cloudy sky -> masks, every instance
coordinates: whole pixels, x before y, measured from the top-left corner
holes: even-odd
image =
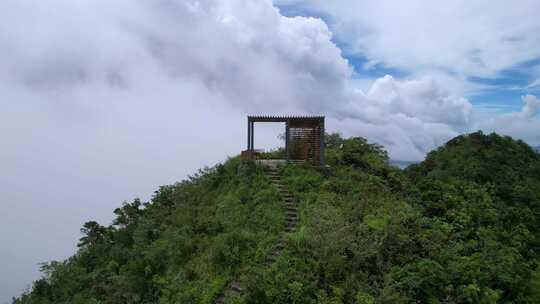
[[[139,197],[147,200],[159,185],[173,183],[205,165],[211,165],[238,153],[245,145],[245,114],[250,113],[326,114],[328,130],[364,137],[384,145],[394,160],[421,160],[425,153],[461,133],[482,130],[510,135],[540,146],[540,28],[540,1],[449,1],[445,2],[413,1],[237,0],[114,0],[43,0],[2,0],[0,10],[0,304],[10,300],[39,276],[38,262],[65,258],[74,252],[82,222],[95,219],[104,224],[110,223],[112,210],[123,201]],[[278,145],[279,126],[257,128],[256,146],[268,148]]]

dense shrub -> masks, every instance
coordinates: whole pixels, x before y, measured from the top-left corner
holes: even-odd
[[[175,185],[161,187],[150,202],[135,201],[115,210],[116,220],[108,227],[90,221],[83,226],[78,252],[66,261],[48,263],[43,266],[44,277],[34,283],[32,290],[17,299],[16,303],[211,303],[222,288],[234,277],[242,281],[246,291],[231,303],[350,303],[363,304],[386,303],[540,303],[540,156],[524,143],[494,134],[486,135],[479,132],[457,137],[427,156],[426,160],[403,171],[388,165],[388,156],[382,148],[361,138],[344,139],[335,133],[326,137],[328,168],[321,170],[308,166],[288,165],[281,169],[285,181],[299,203],[300,223],[296,232],[287,235],[287,248],[270,268],[262,263],[284,227],[284,218],[277,191],[256,164],[235,158],[213,168],[203,170],[187,180]],[[279,155],[284,151],[276,151],[266,156]]]

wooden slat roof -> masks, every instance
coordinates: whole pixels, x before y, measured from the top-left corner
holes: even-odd
[[[258,122],[256,121],[263,122],[284,122],[292,120],[322,120],[326,117],[322,115],[248,115],[248,120]]]

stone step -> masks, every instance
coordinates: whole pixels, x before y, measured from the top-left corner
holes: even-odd
[[[241,288],[240,283],[236,282],[233,282],[224,289],[222,293],[214,302],[216,304],[223,304],[225,303],[227,298],[234,296],[242,292],[243,289]]]
[[[290,233],[295,231],[296,230],[296,226],[287,226],[285,229],[286,232]]]
[[[276,251],[271,251],[273,252],[269,255],[268,256],[266,260],[272,263],[276,261],[277,259],[281,254],[281,250],[274,250]]]
[[[266,261],[268,265],[269,264],[272,264],[276,262],[277,258],[278,257],[270,256],[269,256]]]
[[[282,252],[282,250],[278,250],[274,249],[275,250],[272,250],[269,256],[270,257],[276,258],[280,256]]]
[[[280,251],[284,249],[286,245],[284,242],[281,242],[277,244],[274,248],[275,250],[279,250]]]
[[[265,172],[270,179],[272,184],[277,188],[284,203],[285,217],[285,232],[289,233],[295,231],[298,224],[299,216],[297,205],[292,194],[288,189],[288,185],[283,181],[278,169],[273,168],[265,168]],[[242,292],[243,290],[239,283],[235,281],[228,286],[223,293],[214,303],[219,304],[225,304],[226,299],[230,297],[233,294]],[[286,240],[282,239],[276,243],[271,252],[266,258],[266,264],[275,263],[287,245]]]
[[[239,282],[233,282],[231,285],[231,289],[237,292],[242,292],[243,289],[242,288]]]
[[[290,222],[289,223],[285,223],[285,230],[288,228],[292,228],[296,229],[296,224],[298,223],[294,223]]]

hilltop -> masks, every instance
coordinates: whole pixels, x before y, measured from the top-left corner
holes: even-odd
[[[265,260],[282,232],[286,221],[279,192],[261,166],[253,162],[235,158],[201,171],[182,182],[160,188],[149,202],[134,201],[115,210],[116,219],[108,227],[92,221],[84,224],[78,252],[66,261],[48,263],[43,266],[44,277],[34,283],[31,290],[13,302],[18,303],[212,303],[232,279],[237,278],[243,287],[242,295],[229,300],[233,303],[534,303],[540,302],[540,156],[523,142],[494,134],[486,135],[478,132],[457,137],[428,155],[425,161],[402,170],[390,165],[384,149],[361,138],[344,139],[337,135],[327,136],[327,169],[320,170],[304,165],[288,165],[280,168],[279,174],[287,188],[294,196],[300,217],[297,230],[286,234],[286,247],[273,264],[267,265]]]

